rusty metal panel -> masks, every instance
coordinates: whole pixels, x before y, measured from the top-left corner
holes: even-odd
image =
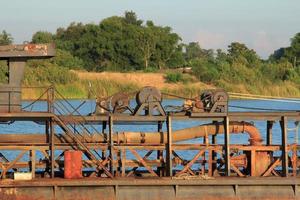
[[[236,199],[236,197],[233,186],[231,185],[220,186],[216,185],[210,186],[211,185],[195,186],[187,186],[183,185],[185,186],[180,186],[177,188],[176,199],[201,199],[205,200],[210,199],[218,199],[223,200],[232,199]]]
[[[19,59],[14,58],[13,59],[9,59],[9,79],[9,85],[12,86],[16,86],[20,87],[21,85],[22,80],[24,76],[25,70],[26,59],[25,61],[24,58],[17,58]]]
[[[5,184],[0,186],[0,199],[19,200],[28,200],[26,199],[41,200],[57,199],[62,200],[108,200],[112,199],[121,200],[156,200],[160,199],[167,200],[171,199],[184,200],[196,199],[201,200],[237,200],[241,199],[250,200],[260,199],[277,200],[282,200],[299,199],[299,191],[298,186],[291,184],[277,184],[277,180],[265,181],[248,181],[248,183],[242,179],[231,180],[220,178],[219,181],[210,182],[205,180],[193,181],[187,180],[174,182],[164,181],[156,179],[155,182],[148,180],[140,181],[128,179],[120,181],[116,180],[112,181],[104,180],[92,181],[88,179],[84,180],[62,181],[57,181],[53,182],[45,180],[42,182],[37,182],[30,185],[30,182],[11,182],[9,185]]]
[[[166,200],[170,200],[175,199],[175,193],[174,186],[162,186],[156,185],[158,186],[133,186],[135,187],[129,186],[119,186],[117,195],[118,193],[117,199],[120,200],[131,200],[135,199],[146,200],[159,200],[161,199]]]
[[[55,54],[55,48],[54,44],[24,44],[22,45],[12,45],[0,46],[0,59],[17,58],[21,58],[19,57],[26,58],[44,58],[53,57]]]
[[[292,185],[288,186],[272,185],[263,185],[265,186],[258,185],[254,185],[252,186],[238,186],[238,193],[237,195],[242,199],[252,200],[257,199],[263,199],[282,200],[288,200],[297,199],[299,198],[295,198],[295,193],[294,189]]]
[[[100,187],[94,186],[86,186],[82,187],[80,186],[72,187],[64,186],[62,187],[58,187],[55,191],[56,197],[55,195],[56,199],[63,200],[90,200],[106,200],[115,199],[115,190],[113,186],[104,186]]]
[[[0,188],[0,199],[5,200],[51,200],[55,199],[52,187],[38,187],[40,188],[32,187],[12,187],[8,188]]]

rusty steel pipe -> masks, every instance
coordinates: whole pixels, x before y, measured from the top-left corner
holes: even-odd
[[[167,143],[167,132],[158,133],[160,132],[120,132],[113,134],[113,138],[114,142],[118,143],[131,144],[163,144]],[[204,124],[199,126],[173,131],[172,136],[172,141],[176,142],[198,138],[207,136],[211,135],[224,134],[224,127],[223,123],[211,123],[209,124]],[[259,176],[263,174],[267,169],[271,162],[271,156],[268,152],[260,151],[255,153],[255,160],[251,160],[251,152],[244,152],[246,156],[246,160],[242,160],[243,165],[247,165],[247,170],[250,171],[255,170],[250,174],[253,176]],[[249,141],[251,146],[255,146],[262,145],[262,138],[257,128],[253,125],[249,123],[245,122],[230,122],[229,127],[229,133],[234,134],[245,133],[249,135]],[[0,143],[7,143],[30,144],[39,143],[43,144],[48,142],[47,135],[37,134],[25,135],[9,134],[3,134],[0,139]],[[82,142],[87,143],[104,143],[108,141],[105,135],[95,134],[91,136],[86,134],[82,134],[79,138]],[[67,134],[56,134],[54,139],[56,144],[74,142]],[[236,162],[236,158],[231,158],[233,163],[239,166],[239,163]],[[255,163],[250,162],[254,161]]]
[[[215,135],[224,133],[224,127],[223,123],[212,123],[208,124],[204,124],[199,126],[173,131],[172,136],[172,141],[175,142],[193,139],[207,136],[211,135]],[[167,143],[167,132],[160,133],[154,132],[120,132],[114,135],[114,141],[120,143],[153,143],[151,144],[160,143]],[[256,146],[257,145],[262,145],[262,138],[260,133],[258,129],[253,125],[249,123],[245,122],[230,122],[229,127],[229,131],[231,134],[246,133],[250,136],[249,137],[250,145]]]
[[[113,141],[117,143],[150,144],[157,144],[162,143],[162,144],[167,142],[167,132],[158,133],[160,132],[120,132],[113,134]],[[172,132],[172,141],[175,142],[188,140],[196,138],[204,137],[209,135],[224,134],[224,127],[222,123],[211,123],[209,124],[204,124],[199,126],[188,128],[183,129]],[[247,133],[249,136],[250,145],[256,146],[257,145],[262,145],[262,138],[257,128],[253,125],[249,123],[245,122],[230,122],[229,129],[231,134]],[[0,139],[0,143],[17,143],[24,144],[47,143],[47,139],[46,135],[42,134],[2,134]],[[90,135],[84,134],[78,138],[83,142],[90,143],[98,142],[96,143],[104,143],[107,141],[105,136],[97,134]],[[65,134],[56,134],[54,139],[56,144],[63,143],[73,142],[72,138]]]
[[[193,139],[206,136],[213,135],[221,134],[225,132],[223,123],[211,123],[209,124],[204,124],[199,126],[173,131],[172,136],[172,141],[175,142]],[[136,143],[140,144],[153,143],[153,144],[160,143],[167,143],[167,132],[160,133],[138,132],[123,132],[114,135],[114,140],[119,143]],[[247,171],[253,176],[259,176],[263,174],[268,168],[271,162],[271,158],[268,152],[255,152],[255,159],[253,164],[251,161],[251,154],[247,153],[243,161],[247,166]],[[262,138],[260,133],[258,129],[252,124],[245,122],[230,122],[229,127],[229,132],[232,134],[247,133],[249,136],[249,141],[251,146],[255,146],[262,145]],[[232,162],[235,164],[239,164],[233,159]]]

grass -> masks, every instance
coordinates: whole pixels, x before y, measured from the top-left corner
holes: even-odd
[[[218,83],[219,87],[224,89],[228,92],[233,92],[249,94],[265,95],[270,96],[291,97],[300,97],[300,89],[298,85],[294,83],[289,81],[279,82],[275,84],[270,82],[261,83],[243,84],[235,84],[224,81],[219,81]]]
[[[125,83],[120,81],[104,79],[100,79],[96,80],[90,80],[92,81],[85,80],[81,81],[82,83],[82,85],[86,86],[86,90],[89,90],[94,96],[99,97],[105,97],[110,96],[118,92],[124,92],[128,93],[136,91],[140,88],[138,85],[130,82]]]
[[[89,81],[85,80],[80,80],[70,84],[65,84],[67,85],[59,84],[55,85],[55,87],[65,98],[72,99],[86,98],[105,97],[110,96],[116,93],[121,91],[130,93],[138,90],[140,88],[136,85],[131,83],[122,83],[117,81],[109,80],[93,80]],[[29,100],[36,99],[41,96],[47,87],[41,89],[39,88],[24,88],[22,92],[22,99],[27,99]],[[44,100],[47,98],[46,94],[42,96]]]
[[[183,74],[180,82],[168,83],[165,78],[166,74],[160,73],[110,73],[108,72],[100,73],[76,72],[79,77],[72,82],[65,84],[55,84],[56,88],[67,98],[71,99],[84,98],[107,97],[121,91],[123,92],[130,93],[137,91],[144,86],[151,85],[156,87],[163,92],[185,97],[193,98],[199,95],[201,91],[217,87],[218,88],[222,88],[229,92],[234,92],[250,94],[255,94],[275,96],[294,97],[300,97],[300,89],[298,85],[290,81],[284,81],[273,83],[269,81],[246,84],[235,84],[228,81],[222,80],[216,82],[216,85],[210,85],[197,81],[196,78],[191,75]],[[22,99],[35,99],[39,97],[45,89],[34,88],[23,89]],[[37,84],[48,86],[51,84],[46,82]],[[26,82],[27,86],[31,86]],[[31,85],[36,86],[36,83]]]

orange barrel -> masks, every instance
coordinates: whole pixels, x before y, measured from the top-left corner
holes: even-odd
[[[64,152],[64,178],[71,179],[82,178],[82,153],[81,151],[69,150]]]

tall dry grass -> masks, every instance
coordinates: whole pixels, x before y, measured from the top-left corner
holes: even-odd
[[[71,83],[63,84],[55,84],[56,88],[67,98],[85,98],[106,97],[118,92],[126,92],[130,93],[136,91],[145,86],[150,85],[156,87],[164,92],[186,97],[197,97],[202,90],[216,88],[216,86],[203,83],[198,81],[194,81],[175,83],[166,83],[163,73],[125,73],[107,72],[99,73],[81,72],[73,71],[78,75],[79,79]],[[222,88],[229,92],[234,92],[250,94],[257,94],[275,96],[296,97],[300,97],[300,89],[298,85],[290,81],[280,82],[275,84],[271,82],[266,81],[263,83],[235,84],[222,80],[217,82],[218,88]],[[35,99],[39,97],[44,90],[37,88],[33,89],[28,88],[23,90],[22,99]]]

